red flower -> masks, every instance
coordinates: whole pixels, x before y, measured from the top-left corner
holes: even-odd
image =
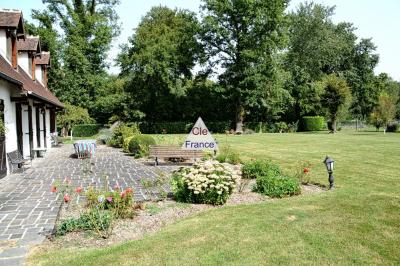
[[[83,189],[80,185],[79,188],[78,186],[75,190],[76,193],[81,193]]]
[[[125,192],[128,193],[132,193],[133,192],[132,188],[126,188]]]
[[[69,195],[67,194],[65,194],[63,198],[64,200],[64,202],[68,203],[71,199]]]
[[[57,187],[53,185],[52,187],[51,185],[51,192],[53,193],[57,192]]]
[[[310,172],[310,169],[308,168],[304,168],[303,171],[304,174],[306,174]]]

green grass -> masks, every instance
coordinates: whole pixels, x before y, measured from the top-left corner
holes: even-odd
[[[172,265],[197,264],[204,265],[319,264],[400,264],[400,163],[400,134],[344,131],[334,135],[325,133],[311,134],[300,133],[294,134],[259,134],[240,136],[217,135],[220,145],[229,145],[241,154],[244,159],[257,158],[267,158],[281,165],[285,171],[293,171],[301,161],[309,161],[312,165],[313,181],[327,184],[327,174],[322,161],[327,153],[336,160],[335,178],[336,190],[324,193],[287,198],[259,204],[225,207],[203,212],[196,216],[181,220],[144,239],[102,249],[56,249],[35,254],[29,258],[30,264],[59,265],[104,265],[108,264],[139,265]],[[175,136],[165,136],[174,139],[180,139]]]

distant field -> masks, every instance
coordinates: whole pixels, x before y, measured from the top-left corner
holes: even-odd
[[[320,194],[295,197],[259,204],[214,209],[180,221],[169,226],[157,233],[140,240],[104,249],[88,250],[79,249],[69,250],[55,250],[45,253],[37,253],[28,260],[31,265],[43,264],[48,265],[104,265],[111,264],[134,265],[222,265],[301,264],[400,264],[400,134],[393,133],[357,132],[346,130],[334,135],[325,133],[261,134],[237,136],[215,135],[221,145],[228,145],[239,153],[243,159],[258,158],[267,158],[281,165],[284,170],[289,173],[295,170],[304,161],[310,161],[313,181],[327,184],[327,173],[322,162],[327,153],[336,160],[335,180],[337,188],[333,191]],[[159,142],[170,144],[177,144],[184,140],[185,135],[165,135],[156,137]]]

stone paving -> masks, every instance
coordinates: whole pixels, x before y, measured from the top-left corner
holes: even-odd
[[[39,244],[49,235],[53,232],[55,224],[61,205],[61,197],[57,198],[56,194],[50,192],[51,185],[56,179],[61,181],[69,177],[75,186],[81,185],[85,188],[89,185],[103,187],[107,176],[109,181],[109,187],[113,188],[116,183],[122,188],[130,187],[134,188],[134,197],[137,202],[150,199],[154,193],[143,187],[141,180],[146,179],[154,180],[158,175],[172,171],[177,166],[159,166],[147,165],[123,154],[120,150],[104,146],[99,146],[93,159],[78,159],[73,156],[73,146],[68,144],[50,150],[44,158],[35,159],[31,167],[23,173],[12,174],[0,180],[0,265],[21,265],[31,245]],[[165,190],[170,190],[166,185]]]

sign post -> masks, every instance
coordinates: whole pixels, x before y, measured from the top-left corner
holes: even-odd
[[[217,142],[215,140],[207,128],[201,117],[199,117],[182,146],[182,149],[189,150],[214,150],[214,154],[218,148]]]

